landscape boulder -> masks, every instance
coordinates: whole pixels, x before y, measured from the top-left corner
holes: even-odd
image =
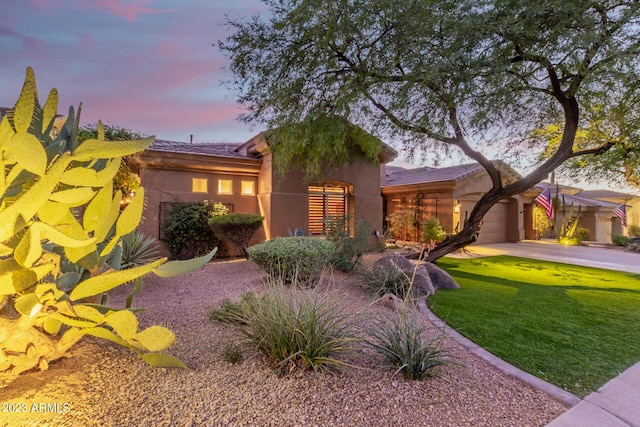
[[[403,272],[410,280],[413,277],[415,269],[415,275],[413,287],[418,296],[427,296],[435,294],[436,289],[433,284],[428,271],[423,264],[416,264],[407,259],[403,256],[398,254],[384,256],[374,263],[373,268],[396,268]]]
[[[424,262],[423,264],[428,273],[433,286],[438,290],[443,289],[457,289],[461,286],[445,271],[434,264],[429,262]]]

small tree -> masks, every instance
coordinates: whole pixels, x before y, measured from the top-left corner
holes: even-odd
[[[245,258],[249,258],[247,250],[251,239],[262,225],[264,217],[256,214],[246,213],[230,213],[232,214],[214,216],[208,220],[208,224],[212,231],[235,245],[237,249],[241,251]]]
[[[429,218],[422,226],[422,241],[429,244],[432,240],[438,243],[442,241],[446,238],[446,233],[440,224],[437,218]]]
[[[415,212],[407,208],[399,209],[388,216],[389,230],[394,238],[401,240],[405,240],[410,241],[414,239],[416,229],[415,224]]]

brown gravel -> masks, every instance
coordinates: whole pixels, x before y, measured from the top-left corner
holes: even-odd
[[[171,279],[147,277],[143,290],[134,301],[135,306],[147,308],[140,317],[141,327],[158,324],[168,327],[176,333],[177,341],[170,351],[190,366],[188,370],[150,368],[129,350],[95,339],[87,338],[74,347],[67,358],[51,365],[48,371],[27,373],[1,391],[0,425],[15,426],[401,426],[544,426],[568,408],[546,394],[503,373],[450,339],[446,344],[463,368],[446,368],[447,380],[440,378],[428,378],[422,381],[405,381],[372,355],[356,354],[348,360],[359,367],[336,373],[306,373],[281,378],[256,354],[235,365],[225,362],[221,349],[230,332],[226,327],[208,322],[207,309],[225,298],[237,299],[246,289],[260,292],[264,289],[257,267],[248,260],[212,262],[199,271]],[[357,309],[365,307],[373,300],[348,274],[330,273],[321,286],[331,287]],[[121,304],[128,293],[128,289],[118,289],[111,296],[110,304]],[[368,309],[368,315],[389,316],[389,309],[376,304]]]

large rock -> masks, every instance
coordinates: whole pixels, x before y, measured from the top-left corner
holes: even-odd
[[[427,271],[430,277],[432,283],[435,289],[457,289],[461,286],[445,271],[434,264],[429,262],[424,262],[423,264]]]
[[[388,256],[384,256],[374,263],[373,268],[396,268],[402,271],[408,278],[412,278],[415,270],[415,275],[413,287],[415,293],[419,296],[426,296],[435,294],[435,289],[428,271],[423,264],[416,264],[410,261],[403,256],[398,254]]]

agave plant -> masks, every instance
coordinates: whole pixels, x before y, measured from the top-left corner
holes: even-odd
[[[126,269],[136,267],[153,262],[160,258],[159,253],[159,247],[156,239],[143,233],[139,230],[135,230],[122,237],[121,241],[122,255],[120,269]]]

